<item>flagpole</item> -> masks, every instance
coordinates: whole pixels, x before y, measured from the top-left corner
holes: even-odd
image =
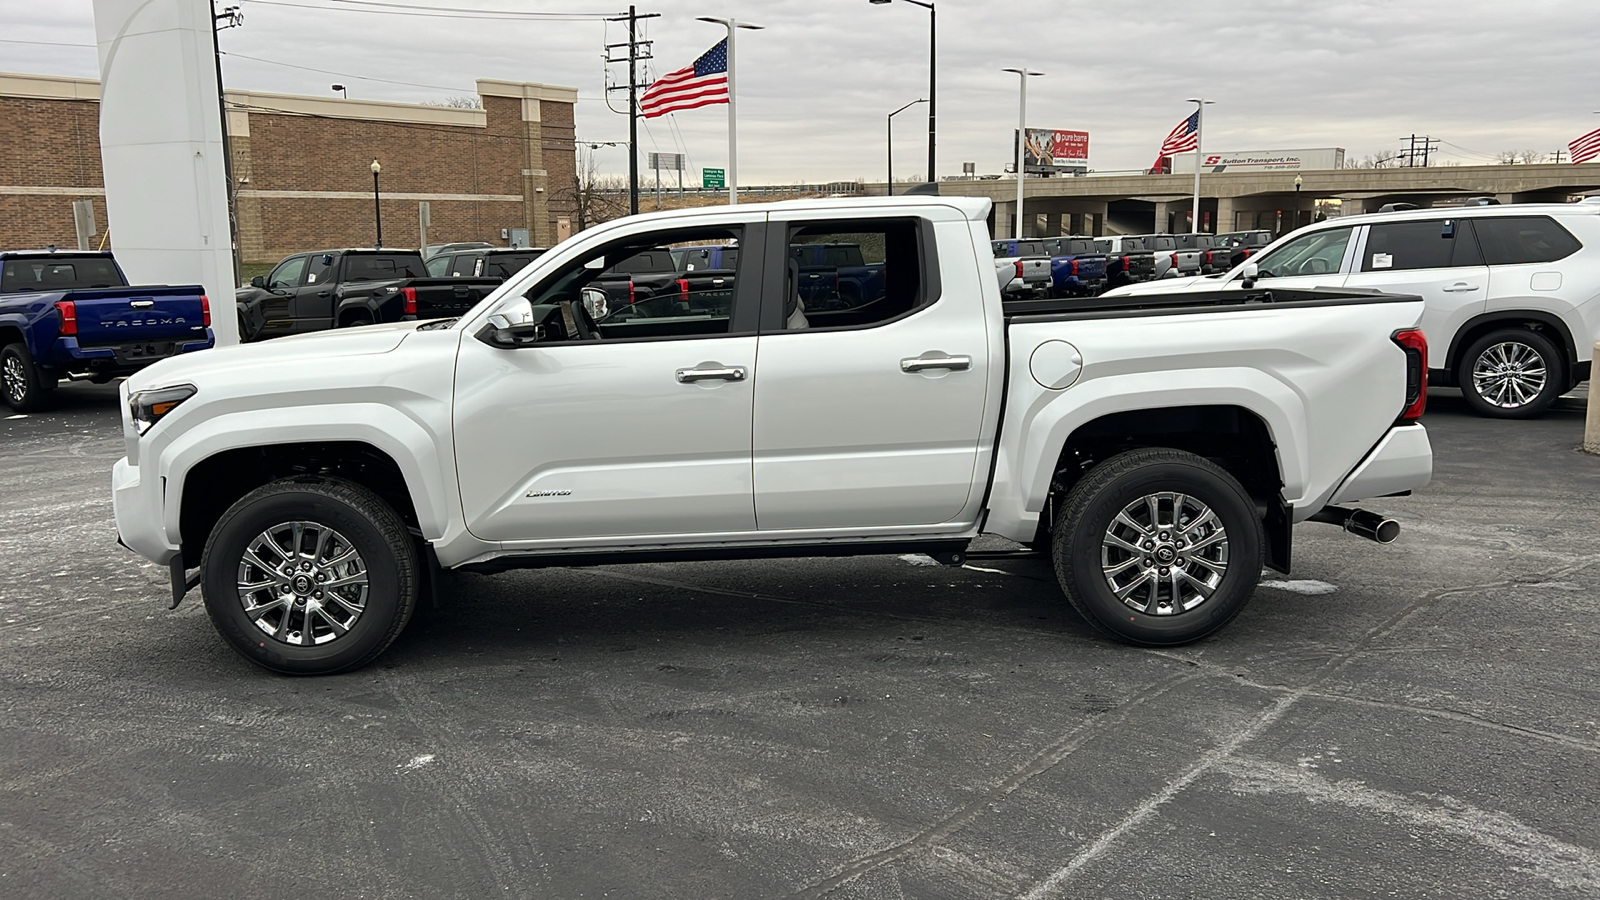
[[[736,205],[738,201],[736,84],[735,65],[735,34],[737,29],[762,30],[762,26],[737,21],[732,18],[697,17],[698,21],[710,22],[724,25],[727,31],[728,130],[729,149],[728,154],[727,186],[729,195],[729,205]]]
[[[1200,175],[1202,155],[1203,123],[1203,111],[1205,105],[1211,105],[1215,101],[1208,101],[1201,98],[1191,98],[1186,102],[1193,102],[1197,104],[1196,122],[1196,133],[1194,181],[1192,209],[1191,233],[1200,234]]]

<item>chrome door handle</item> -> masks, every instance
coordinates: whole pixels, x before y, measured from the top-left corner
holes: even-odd
[[[681,383],[693,383],[704,380],[721,380],[735,382],[746,380],[747,370],[743,367],[733,366],[727,367],[685,369],[677,369],[675,375],[677,381]]]
[[[1444,292],[1469,292],[1478,290],[1480,288],[1475,285],[1468,285],[1464,283],[1458,283],[1450,287],[1444,288]]]
[[[136,309],[144,309],[154,307],[154,300],[134,300],[130,302],[130,307]]]
[[[933,369],[946,369],[954,371],[971,369],[972,360],[970,356],[959,356],[929,357],[921,357],[902,359],[900,365],[903,372],[912,373]]]

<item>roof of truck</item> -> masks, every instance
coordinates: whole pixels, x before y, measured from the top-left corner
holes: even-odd
[[[109,251],[90,251],[70,249],[47,248],[43,249],[27,250],[0,251],[0,259],[70,257],[82,258],[87,257],[112,258],[113,254]]]

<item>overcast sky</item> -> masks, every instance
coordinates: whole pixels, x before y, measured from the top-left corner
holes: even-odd
[[[1205,144],[1208,151],[1345,147],[1353,159],[1398,148],[1401,135],[1424,132],[1444,141],[1442,160],[1489,163],[1499,151],[1530,149],[1549,154],[1600,124],[1599,11],[1595,0],[1259,0],[1223,3],[1083,0],[939,0],[939,171],[948,176],[970,160],[980,173],[1000,172],[1009,158],[1017,113],[1017,78],[1000,68],[1024,65],[1047,73],[1030,81],[1028,125],[1090,131],[1092,167],[1103,171],[1149,166],[1164,135],[1193,109],[1183,99],[1199,95],[1218,101],[1208,109]],[[694,21],[697,15],[735,16],[766,27],[739,35],[738,68],[742,184],[884,178],[885,114],[927,94],[928,13],[911,4],[870,5],[867,0],[658,0],[639,9],[663,14],[649,23],[657,75],[686,65],[721,37],[721,26]],[[225,83],[235,88],[328,96],[330,82],[345,82],[352,97],[422,102],[470,93],[480,76],[578,87],[577,135],[588,142],[626,139],[626,118],[606,109],[603,45],[626,40],[623,26],[595,21],[486,20],[357,10],[344,0],[217,0],[244,7],[245,26],[222,32]],[[91,0],[0,0],[0,71],[97,77]],[[718,105],[650,121],[640,135],[641,151],[686,149],[691,167],[725,165],[726,108]],[[600,14],[618,7],[584,0],[384,0],[402,6]],[[913,109],[895,119],[897,174],[925,170],[926,114]],[[626,172],[625,150],[601,149],[601,171]]]

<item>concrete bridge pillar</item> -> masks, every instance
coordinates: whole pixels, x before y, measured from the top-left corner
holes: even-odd
[[[1216,233],[1224,233],[1239,230],[1235,224],[1235,203],[1234,198],[1220,196],[1217,200],[1217,211],[1214,229]]]

